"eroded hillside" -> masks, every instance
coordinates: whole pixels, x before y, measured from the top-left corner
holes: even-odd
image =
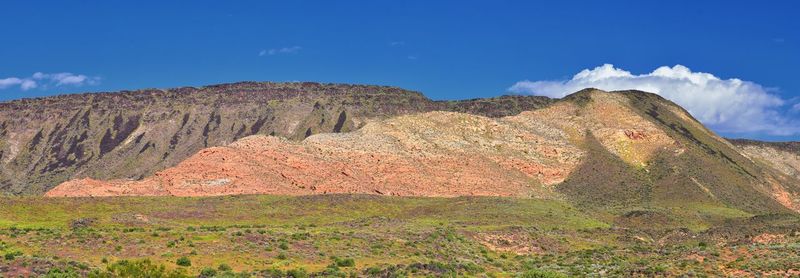
[[[704,127],[678,106],[656,95],[637,91],[610,92],[588,89],[569,96],[546,107],[500,118],[491,118],[463,113],[434,112],[371,120],[354,132],[313,135],[300,142],[260,135],[243,138],[227,146],[205,149],[177,165],[139,181],[79,179],[63,183],[46,194],[52,196],[175,195],[184,196],[240,194],[285,194],[292,195],[346,193],[357,193],[414,196],[460,196],[464,195],[525,196],[569,200],[580,206],[603,207],[611,210],[654,207],[675,208],[698,205],[731,208],[754,213],[797,211],[799,186],[796,179],[771,168],[754,162],[743,155],[732,145]],[[649,214],[644,217],[668,217]]]
[[[0,104],[0,194],[41,194],[60,183],[70,179],[88,177],[98,179],[140,179],[178,163],[203,148],[226,145],[246,136],[261,134],[300,140],[313,134],[351,131],[361,126],[367,119],[438,110],[450,110],[497,117],[510,115],[544,106],[550,102],[548,98],[515,96],[459,101],[433,101],[418,93],[393,87],[310,83],[266,83],[245,82],[196,88],[190,87],[165,90],[147,90],[59,96],[35,99],[24,99]]]

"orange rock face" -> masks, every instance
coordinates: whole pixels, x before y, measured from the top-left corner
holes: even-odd
[[[117,181],[103,182],[86,179],[67,182],[48,192],[46,196],[96,196],[151,195],[200,196],[242,194],[275,194],[292,195],[342,193],[358,193],[411,196],[417,195],[432,196],[483,195],[505,196],[514,195],[526,196],[541,189],[541,185],[520,172],[513,172],[513,165],[503,166],[479,156],[464,155],[454,156],[402,156],[362,152],[325,152],[313,147],[292,144],[274,137],[256,136],[243,139],[232,147],[219,147],[203,150],[177,166],[158,173],[154,176],[140,181]]]
[[[291,195],[352,193],[411,196],[463,196],[467,195],[552,197],[553,193],[549,185],[562,181],[577,164],[581,153],[578,149],[493,119],[457,113],[435,112],[367,124],[362,130],[353,133],[315,135],[299,143],[268,136],[253,136],[242,139],[228,146],[205,149],[179,164],[140,181],[100,181],[85,179],[66,182],[49,191],[46,196],[134,196],[149,195],[202,196],[241,194],[272,194]],[[461,122],[456,128],[450,121]],[[453,127],[460,130],[445,130]]]

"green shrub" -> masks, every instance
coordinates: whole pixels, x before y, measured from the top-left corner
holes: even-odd
[[[483,268],[476,264],[472,262],[469,262],[462,265],[461,266],[461,267],[466,273],[474,275],[475,274],[481,273],[485,271]]]
[[[191,266],[191,262],[190,259],[184,256],[182,257],[181,257],[176,260],[176,264],[180,266],[184,266],[186,267]]]
[[[305,269],[301,268],[297,269],[288,270],[286,274],[287,274],[287,277],[298,278],[305,278],[309,277],[309,276]]]
[[[518,277],[523,278],[564,278],[568,277],[564,275],[559,273],[550,271],[535,269],[531,270],[529,270],[525,272],[518,276]]]
[[[377,276],[382,273],[383,270],[379,267],[373,266],[368,268],[367,268],[365,272],[370,276],[373,277]]]
[[[22,255],[24,254],[20,251],[12,251],[14,252],[9,252],[4,255],[5,260],[13,260],[17,257]]]
[[[213,277],[217,275],[217,270],[214,269],[209,267],[208,267],[201,269],[200,276],[203,277]]]
[[[177,269],[168,273],[163,265],[156,265],[147,259],[135,261],[121,260],[108,266],[105,271],[94,271],[88,274],[88,278],[136,278],[140,277],[157,278],[186,278],[190,277],[185,272],[185,270],[179,270]]]
[[[279,269],[274,268],[270,268],[265,270],[260,271],[259,276],[259,277],[270,278],[283,278],[287,276],[288,275]]]
[[[48,271],[48,273],[43,276],[39,277],[46,278],[77,278],[82,277],[73,269],[67,269],[53,268]]]
[[[351,267],[355,266],[355,262],[354,259],[350,258],[346,258],[342,259],[335,257],[333,259],[338,267]]]
[[[218,270],[223,271],[230,271],[233,269],[228,265],[223,263],[218,266]]]
[[[295,233],[291,235],[292,240],[305,240],[309,238],[310,236],[310,234],[306,232],[304,233]]]

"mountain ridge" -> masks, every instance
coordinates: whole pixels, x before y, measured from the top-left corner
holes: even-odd
[[[203,150],[179,164],[139,181],[115,181],[75,180],[62,184],[48,192],[46,196],[91,196],[158,195],[198,196],[240,194],[308,195],[342,193],[412,196],[508,196],[564,199],[577,206],[622,214],[634,208],[661,211],[685,211],[685,206],[704,206],[738,210],[753,214],[800,212],[800,184],[798,180],[762,163],[755,162],[733,145],[699,123],[684,109],[657,95],[638,91],[606,92],[587,88],[543,107],[500,118],[492,118],[456,112],[426,112],[372,120],[353,132],[317,134],[296,142],[263,135],[246,137],[226,146]]]
[[[365,119],[439,110],[453,110],[493,116],[502,116],[547,105],[551,100],[543,97],[513,96],[457,101],[433,101],[418,92],[404,90],[396,87],[340,84],[251,82],[242,82],[199,87],[184,87],[172,89],[151,89],[113,93],[78,94],[19,100],[0,103],[0,192],[15,195],[37,195],[68,179],[86,177],[103,179],[118,178],[137,179],[174,165],[204,147],[224,145],[246,136],[256,134],[271,134],[296,140],[321,132],[344,132],[356,129]]]
[[[701,124],[682,107],[658,95],[634,90],[609,92],[588,88],[559,99],[527,96],[506,96],[456,101],[434,101],[417,92],[386,86],[304,83],[239,82],[227,84],[159,90],[144,90],[19,100],[0,105],[0,190],[8,194],[62,196],[279,194],[353,193],[412,196],[444,196],[487,195],[566,199],[578,206],[623,212],[635,207],[667,208],[695,203],[736,209],[750,213],[798,211],[800,157],[779,147],[782,156],[764,155],[773,152],[774,146],[757,148],[735,140],[729,142]],[[209,158],[233,160],[225,155],[238,153],[239,163],[260,166],[237,170],[246,180],[239,189],[225,189],[227,185],[240,183],[217,170],[236,169],[237,165],[228,163],[222,169]],[[363,153],[380,154],[394,164],[356,162],[372,160]],[[250,156],[248,152],[272,152],[272,162]],[[265,192],[262,180],[288,182]],[[308,169],[346,169],[330,172],[295,169],[305,163]],[[191,168],[209,169],[212,174],[192,173]],[[275,163],[292,156],[299,164]],[[180,190],[173,185],[183,183]]]

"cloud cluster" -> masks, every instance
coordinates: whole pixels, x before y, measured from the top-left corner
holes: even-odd
[[[260,51],[258,55],[259,56],[273,55],[282,54],[295,54],[299,52],[302,48],[303,47],[297,46],[294,46],[290,47],[277,48],[269,49],[265,49]]]
[[[10,77],[8,78],[0,79],[0,89],[3,89],[14,86],[20,86],[23,90],[27,90],[36,87],[36,83],[34,81],[27,79],[22,79],[15,77]]]
[[[764,133],[772,135],[791,135],[800,134],[800,121],[789,117],[787,111],[790,104],[770,90],[756,83],[735,78],[729,79],[721,79],[709,73],[695,72],[684,66],[678,65],[672,67],[662,66],[649,73],[636,75],[622,69],[617,68],[609,63],[592,69],[584,69],[569,80],[521,81],[513,85],[509,90],[516,93],[531,94],[559,98],[579,90],[590,87],[605,90],[622,90],[633,89],[656,93],[682,106],[700,121],[717,131],[728,133]],[[800,107],[798,103],[795,108]]]
[[[72,86],[95,85],[100,82],[100,77],[91,77],[81,74],[75,74],[66,72],[60,73],[49,73],[35,72],[32,76],[25,78],[11,77],[0,79],[0,89],[4,89],[17,86],[24,91],[37,88],[42,88],[66,86]]]

